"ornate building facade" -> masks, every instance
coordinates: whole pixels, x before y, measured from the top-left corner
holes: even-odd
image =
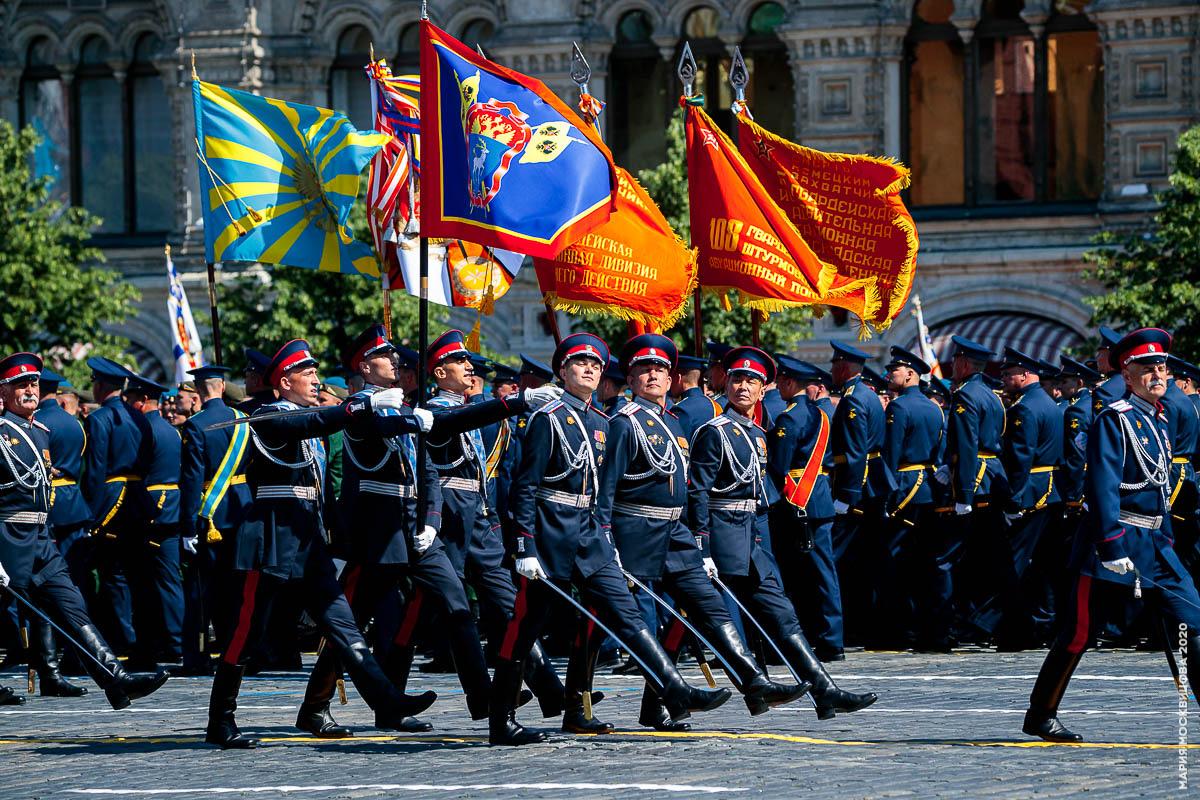
[[[908,199],[922,239],[917,286],[934,339],[954,328],[982,338],[1025,338],[1046,356],[1090,338],[1081,256],[1096,231],[1142,220],[1166,182],[1178,134],[1200,121],[1200,5],[1190,0],[615,0],[436,0],[428,5],[434,22],[506,65],[541,78],[569,101],[578,97],[569,75],[571,41],[579,42],[593,68],[592,92],[609,103],[602,121],[618,162],[634,170],[660,162],[665,151],[665,128],[680,94],[674,64],[686,39],[702,67],[696,83],[719,121],[728,122],[728,68],[733,47],[742,47],[752,74],[747,98],[758,120],[783,135],[816,148],[897,156],[914,169]],[[12,0],[0,3],[0,115],[43,132],[36,168],[54,179],[56,194],[91,209],[105,220],[96,237],[108,260],[144,293],[139,315],[121,327],[144,370],[161,375],[170,362],[162,246],[170,241],[199,308],[204,294],[190,82],[192,55],[203,79],[281,98],[335,107],[369,127],[369,95],[361,70],[372,47],[401,71],[416,71],[418,2],[405,0]],[[549,349],[532,271],[528,269],[483,328],[488,343],[498,351],[544,353]],[[815,339],[797,346],[817,358],[825,357],[824,339],[853,337],[853,325],[834,313],[815,323]],[[870,348],[913,342],[916,323],[906,311]]]

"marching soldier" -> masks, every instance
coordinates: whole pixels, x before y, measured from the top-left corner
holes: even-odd
[[[433,436],[473,429],[518,412],[526,406],[519,397],[447,408],[434,414],[421,408],[377,408],[372,415],[352,421],[344,433],[345,475],[342,501],[350,537],[347,565],[342,575],[342,586],[361,629],[384,603],[395,597],[401,579],[408,575],[422,595],[431,595],[444,614],[442,627],[474,720],[486,716],[490,683],[478,633],[464,588],[451,563],[441,537],[443,496],[433,462],[426,453],[425,463],[418,465],[414,426]],[[396,381],[394,349],[382,325],[375,324],[363,331],[356,339],[345,362],[349,370],[363,379],[364,388],[352,398],[366,402]],[[334,721],[328,707],[341,669],[333,652],[326,648],[317,659],[296,725],[320,738],[343,738],[351,732]],[[399,689],[406,686],[413,657],[411,632],[423,601],[413,596],[397,616],[403,619],[397,639],[389,643],[381,660],[386,674]],[[401,720],[399,730],[424,732],[433,726],[414,717]]]
[[[761,401],[766,385],[775,383],[776,367],[768,354],[754,347],[734,347],[725,357],[727,407],[721,415],[701,426],[693,437],[689,467],[688,505],[690,525],[716,565],[716,579],[726,583],[739,602],[766,628],[764,635],[773,638],[790,670],[801,678],[800,691],[811,690],[819,720],[860,710],[874,703],[877,695],[849,693],[837,687],[804,637],[796,613],[783,589],[776,564],[756,541],[758,508],[770,504],[774,495],[766,480],[766,464],[769,459],[766,434],[750,417]]]
[[[251,414],[264,405],[274,402],[276,398],[275,390],[271,386],[266,377],[266,372],[271,360],[268,356],[252,348],[244,348],[244,355],[247,361],[244,373],[245,386],[247,398],[238,404],[238,410],[246,414]]]
[[[1082,511],[1085,480],[1087,437],[1093,418],[1093,406],[1090,386],[1099,381],[1101,375],[1079,361],[1063,356],[1061,360],[1060,385],[1067,404],[1064,410],[1061,468],[1058,473],[1059,494],[1064,506],[1066,519],[1077,521]]]
[[[305,340],[292,340],[280,348],[266,369],[267,382],[280,391],[280,399],[257,410],[255,415],[279,411],[305,412],[263,420],[252,427],[246,473],[254,502],[230,544],[229,617],[233,621],[221,645],[222,658],[212,684],[206,742],[226,748],[243,749],[255,747],[257,742],[241,734],[235,720],[236,701],[246,662],[265,632],[272,599],[295,581],[308,610],[376,716],[379,727],[397,727],[403,719],[426,709],[437,697],[431,691],[415,697],[406,696],[391,684],[371,655],[336,578],[334,565],[326,550],[322,531],[325,446],[319,437],[343,429],[357,417],[368,417],[381,408],[400,409],[403,405],[402,390],[387,390],[337,406],[316,406],[320,384],[314,359]]]
[[[721,414],[722,408],[718,403],[705,394],[702,385],[702,374],[708,362],[701,358],[681,355],[677,366],[672,375],[672,396],[675,401],[669,412],[680,422],[685,436],[689,442],[697,427]]]
[[[692,712],[715,709],[729,698],[728,690],[702,690],[689,687],[641,617],[622,572],[611,538],[599,525],[594,511],[607,448],[608,419],[590,404],[609,356],[606,343],[589,333],[574,333],[561,341],[552,361],[567,390],[560,400],[548,404],[531,416],[513,502],[517,526],[516,569],[520,577],[517,605],[525,611],[509,622],[498,657],[494,680],[489,738],[492,744],[518,745],[545,740],[545,734],[523,728],[515,721],[515,703],[523,672],[522,662],[539,635],[556,598],[543,582],[552,582],[568,591],[573,583],[585,601],[653,673],[645,677],[661,683],[671,720],[682,720]],[[567,687],[563,731],[582,733],[608,733],[614,727],[588,716],[584,696],[591,693],[597,637],[588,624],[575,642],[567,672]]]
[[[832,418],[831,445],[834,461],[832,488],[836,519],[833,528],[833,550],[838,569],[843,606],[851,633],[860,640],[872,638],[870,627],[871,590],[865,576],[870,567],[867,540],[858,536],[864,527],[874,527],[880,522],[883,500],[896,486],[880,457],[884,439],[885,426],[883,405],[878,394],[870,385],[864,385],[863,368],[869,355],[853,346],[831,341],[833,352],[831,372],[835,387],[841,389],[841,399]]]
[[[829,450],[832,405],[826,411],[814,398],[822,394],[824,373],[812,364],[781,355],[776,376],[782,397],[788,404],[767,437],[769,475],[782,500],[771,509],[772,544],[785,586],[800,619],[806,637],[822,662],[844,660],[841,596],[831,537],[834,515],[829,476],[832,469],[832,454]]]
[[[1099,332],[1101,342],[1096,354],[1097,369],[1104,376],[1092,393],[1094,415],[1098,415],[1108,404],[1122,397],[1127,390],[1119,367],[1112,362],[1111,351],[1121,338],[1121,334],[1106,326],[1099,326]]]
[[[1068,592],[1059,620],[1061,630],[1047,655],[1032,691],[1022,731],[1047,741],[1076,743],[1084,738],[1066,728],[1057,718],[1059,704],[1084,651],[1095,638],[1099,604],[1108,596],[1124,599],[1149,591],[1157,592],[1157,603],[1150,606],[1168,622],[1167,630],[1187,632],[1187,675],[1195,694],[1200,678],[1200,596],[1173,548],[1169,499],[1171,454],[1168,425],[1159,405],[1167,387],[1166,357],[1171,345],[1171,335],[1160,329],[1142,328],[1128,334],[1110,348],[1109,357],[1128,387],[1124,396],[1106,406],[1097,417],[1088,437],[1087,476],[1088,522],[1078,528],[1070,567],[1078,573],[1073,591]]]
[[[90,530],[96,541],[96,563],[100,576],[98,617],[110,626],[119,650],[132,651],[136,641],[129,586],[122,562],[125,550],[132,539],[140,535],[149,511],[144,480],[153,454],[152,435],[148,421],[120,396],[133,372],[104,357],[92,357],[86,363],[92,371],[93,392],[100,407],[87,416],[85,427],[87,442],[82,490],[91,510]]]
[[[223,400],[229,368],[216,364],[190,370],[202,403],[201,410],[187,421],[183,429],[181,446],[180,505],[181,543],[184,551],[185,609],[183,624],[183,654],[182,675],[212,675],[212,667],[207,654],[207,633],[210,621],[219,626],[226,622],[217,611],[218,594],[214,583],[219,553],[227,549],[249,508],[252,499],[246,482],[245,465],[250,436],[249,425],[238,425],[212,430],[211,426],[246,416],[244,412],[229,407]]]
[[[17,353],[0,360],[0,456],[0,560],[0,607],[11,604],[10,594],[32,603],[62,626],[84,650],[84,664],[95,682],[105,690],[107,700],[114,709],[121,709],[159,689],[167,679],[166,673],[136,675],[128,673],[91,620],[78,589],[68,576],[68,569],[52,539],[48,522],[52,488],[49,430],[34,418],[40,399],[38,383],[43,364],[41,357],[28,353]],[[30,610],[19,603],[22,614]]]
[[[1007,411],[1003,441],[1003,462],[1008,488],[1003,515],[1006,523],[1004,537],[997,537],[996,564],[1000,564],[997,602],[991,609],[981,609],[974,624],[994,636],[1000,651],[1020,651],[1035,643],[1035,613],[1042,609],[1041,577],[1049,578],[1050,565],[1041,563],[1046,555],[1040,546],[1043,533],[1056,512],[1060,497],[1055,478],[1062,455],[1063,415],[1054,401],[1041,385],[1038,361],[1010,347],[1004,349],[1002,372],[1004,386],[1013,399]]]
[[[601,525],[612,532],[623,568],[638,579],[661,581],[664,589],[680,604],[736,674],[730,675],[753,714],[763,713],[771,707],[792,701],[804,693],[805,687],[775,683],[765,675],[738,634],[730,614],[709,578],[718,571],[700,532],[692,533],[681,520],[686,510],[688,442],[678,421],[663,408],[678,353],[673,340],[659,334],[643,334],[630,339],[620,357],[635,399],[621,408],[609,425],[608,465],[602,474],[598,492],[598,514]],[[662,706],[663,698],[647,688],[639,721],[644,725],[668,729],[673,719]]]
[[[886,428],[882,459],[897,481],[897,488],[886,501],[876,613],[895,639],[876,641],[877,646],[903,649],[912,643],[901,637],[913,633],[917,649],[949,652],[952,612],[944,586],[948,569],[946,540],[938,526],[932,524],[931,513],[934,501],[933,480],[944,446],[944,417],[937,405],[923,395],[920,388],[921,377],[930,373],[930,365],[913,353],[893,346],[885,369],[895,398],[888,405],[885,412]]]
[[[146,475],[145,487],[148,497],[148,512],[143,529],[128,541],[127,557],[133,594],[135,627],[138,631],[137,648],[133,658],[149,672],[156,668],[160,654],[168,663],[181,659],[184,596],[181,571],[181,552],[179,518],[179,487],[181,460],[181,437],[175,428],[163,418],[159,409],[159,399],[166,388],[141,376],[135,376],[127,382],[126,396],[132,408],[143,415],[150,425],[152,453]]]
[[[494,499],[488,493],[487,466],[481,431],[475,429],[464,431],[433,431],[427,438],[430,456],[439,476],[443,499],[441,538],[458,576],[476,589],[490,646],[495,647],[502,641],[503,631],[514,614],[517,591],[511,572],[503,566],[505,547]],[[470,386],[473,370],[463,332],[451,329],[436,339],[428,348],[426,362],[439,391],[426,405],[431,410],[456,408],[464,404],[463,391]],[[538,699],[544,716],[552,717],[562,713],[563,686],[541,646],[535,643],[526,666],[526,681]],[[522,373],[523,383],[537,383],[539,388],[525,387],[513,408],[519,416],[561,395],[560,388],[544,385],[540,364],[522,356],[530,371]],[[472,707],[472,718],[481,720],[487,713],[486,701]],[[524,424],[528,417],[517,417]]]

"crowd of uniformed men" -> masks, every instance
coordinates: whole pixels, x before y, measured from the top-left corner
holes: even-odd
[[[116,709],[155,690],[173,674],[213,676],[206,741],[229,749],[255,746],[234,720],[244,670],[297,663],[296,632],[303,612],[322,637],[296,725],[319,738],[352,735],[330,715],[330,702],[347,674],[383,729],[421,732],[432,726],[416,717],[437,697],[406,692],[418,647],[457,673],[471,719],[487,721],[492,744],[536,743],[547,735],[517,723],[516,708],[532,700],[567,733],[605,733],[614,729],[596,716],[592,682],[599,655],[621,652],[646,680],[638,721],[659,730],[687,730],[690,713],[715,709],[731,696],[711,680],[710,653],[756,715],[809,694],[820,719],[865,708],[877,697],[839,689],[823,664],[844,659],[844,647],[945,652],[960,644],[993,645],[1004,652],[1051,645],[1025,721],[1025,732],[1050,739],[1077,740],[1056,718],[1058,703],[1083,650],[1096,643],[1174,642],[1174,624],[1186,626],[1190,674],[1200,675],[1196,460],[1200,423],[1200,369],[1170,355],[1170,335],[1152,328],[1121,336],[1105,327],[1095,361],[1051,363],[955,337],[949,381],[914,354],[893,346],[881,375],[854,346],[834,342],[829,369],[784,355],[708,342],[709,359],[681,356],[670,338],[648,333],[631,338],[614,358],[603,340],[583,332],[562,339],[549,366],[524,357],[519,371],[470,352],[461,331],[448,330],[428,347],[426,376],[418,376],[418,356],[372,325],[343,357],[345,378],[322,381],[307,342],[294,339],[270,356],[247,349],[243,395],[221,366],[204,366],[173,391],[106,358],[90,358],[92,392],[77,390],[28,352],[0,360],[0,606],[9,666],[26,660],[44,695],[76,696],[86,691],[63,678],[58,652],[95,680]],[[561,676],[546,653],[547,632],[567,627],[569,659]],[[701,662],[709,687],[689,686],[675,666],[681,652]],[[419,379],[435,388],[423,407],[413,407]],[[0,689],[0,703],[24,702],[12,689]]]

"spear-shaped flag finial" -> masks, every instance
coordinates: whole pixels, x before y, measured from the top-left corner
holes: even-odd
[[[683,84],[684,97],[694,97],[694,83],[697,70],[697,64],[695,60],[690,47],[690,43],[685,41],[684,47],[677,68],[677,74]]]
[[[747,67],[739,47],[735,47],[734,53],[729,73],[729,81],[734,91],[734,100],[743,105],[745,104],[745,90],[749,80]]]
[[[588,88],[592,72],[590,66],[577,43],[573,42],[572,46],[571,69],[571,77],[573,81],[579,88],[582,93],[590,93]]]

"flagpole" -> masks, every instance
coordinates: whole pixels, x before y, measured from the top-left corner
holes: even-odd
[[[697,71],[697,64],[693,56],[690,46],[690,42],[685,41],[684,47],[677,65],[677,74],[683,86],[683,94],[685,98],[693,97],[695,76]],[[702,297],[702,289],[698,283],[693,296],[693,319],[694,355],[701,358],[704,353],[704,329],[701,305]],[[693,233],[689,238],[695,238]]]
[[[206,263],[208,287],[208,296],[210,308],[210,321],[212,330],[215,364],[224,364],[220,331],[218,301],[217,299],[214,263],[210,261]],[[167,250],[169,256],[169,244]]]
[[[422,404],[425,400],[427,362],[426,358],[429,336],[428,324],[429,302],[429,245],[422,225],[419,229],[419,285],[418,352],[417,405]],[[418,464],[424,464],[425,454],[425,436],[418,436]],[[421,0],[420,19],[425,22],[429,20],[426,0]],[[414,167],[410,172],[410,186],[414,186],[418,178]],[[412,205],[412,214],[416,214],[416,206]]]

